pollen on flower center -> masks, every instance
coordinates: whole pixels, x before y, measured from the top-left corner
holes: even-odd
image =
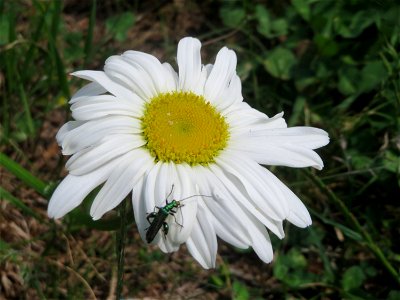
[[[146,105],[144,114],[142,118],[142,124],[143,134],[147,142],[146,147],[157,161],[172,161],[176,163],[181,163],[185,162],[191,165],[202,164],[207,164],[213,161],[220,151],[226,147],[229,136],[228,127],[224,117],[220,115],[210,103],[206,101],[203,97],[190,92],[172,92],[170,93],[162,93],[153,98]]]

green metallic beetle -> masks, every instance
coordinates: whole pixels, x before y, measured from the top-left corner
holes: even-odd
[[[178,211],[174,210],[180,208],[183,206],[181,202],[187,199],[198,196],[209,197],[213,196],[200,195],[196,195],[190,196],[181,200],[173,200],[170,202],[168,202],[168,198],[172,193],[174,186],[173,184],[171,191],[166,199],[166,205],[162,207],[155,206],[158,210],[148,214],[146,218],[150,225],[146,230],[146,239],[147,243],[151,243],[154,239],[158,233],[161,228],[165,236],[169,233],[169,226],[166,220],[169,215],[173,216],[176,222],[179,226],[184,227],[176,221],[175,214]]]

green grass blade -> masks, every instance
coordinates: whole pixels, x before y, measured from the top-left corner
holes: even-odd
[[[23,106],[25,119],[27,126],[28,131],[28,135],[30,135],[34,133],[35,129],[34,130],[34,125],[30,109],[30,106],[27,99],[26,95],[25,90],[21,81],[20,80],[19,76],[18,75],[19,87],[18,89],[19,93],[19,97],[21,101]]]
[[[42,15],[34,33],[31,38],[31,42],[26,56],[23,65],[23,70],[27,70],[31,65],[32,61],[35,56],[37,47],[37,42],[38,42],[43,30],[45,22],[45,17],[48,11],[49,5],[44,6],[44,10],[42,5],[38,5],[35,0],[33,3],[35,7],[41,14]],[[27,78],[28,73],[22,73],[23,80],[26,80]]]
[[[42,181],[17,163],[4,154],[0,152],[0,166],[2,166],[6,169],[13,174],[24,183],[31,187],[36,191],[42,195],[46,197],[48,196],[48,188],[47,184]]]
[[[10,193],[6,190],[0,186],[0,199],[4,199],[8,201],[10,203],[26,214],[31,216],[38,220],[40,220],[41,219],[39,215],[37,214],[30,208],[23,203],[23,201],[15,197]]]
[[[97,2],[98,1],[94,0],[92,2],[92,6],[89,19],[89,25],[84,47],[85,61],[85,66],[90,59],[92,54],[92,52],[93,34],[95,25],[96,17],[96,12]]]

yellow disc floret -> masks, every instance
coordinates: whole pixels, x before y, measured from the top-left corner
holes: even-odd
[[[147,142],[146,146],[150,153],[158,161],[181,163],[185,162],[191,165],[211,163],[221,150],[225,148],[229,137],[228,126],[223,116],[208,102],[203,97],[190,92],[173,92],[169,93],[162,93],[153,98],[146,105],[142,121],[143,134]]]

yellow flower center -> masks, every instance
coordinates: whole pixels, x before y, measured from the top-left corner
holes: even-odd
[[[228,126],[224,117],[220,115],[210,103],[206,101],[203,97],[190,92],[173,92],[169,93],[162,93],[153,98],[146,105],[142,121],[143,134],[147,142],[146,146],[150,153],[158,161],[181,163],[185,162],[191,165],[212,163],[221,150],[225,148],[229,137]]]

